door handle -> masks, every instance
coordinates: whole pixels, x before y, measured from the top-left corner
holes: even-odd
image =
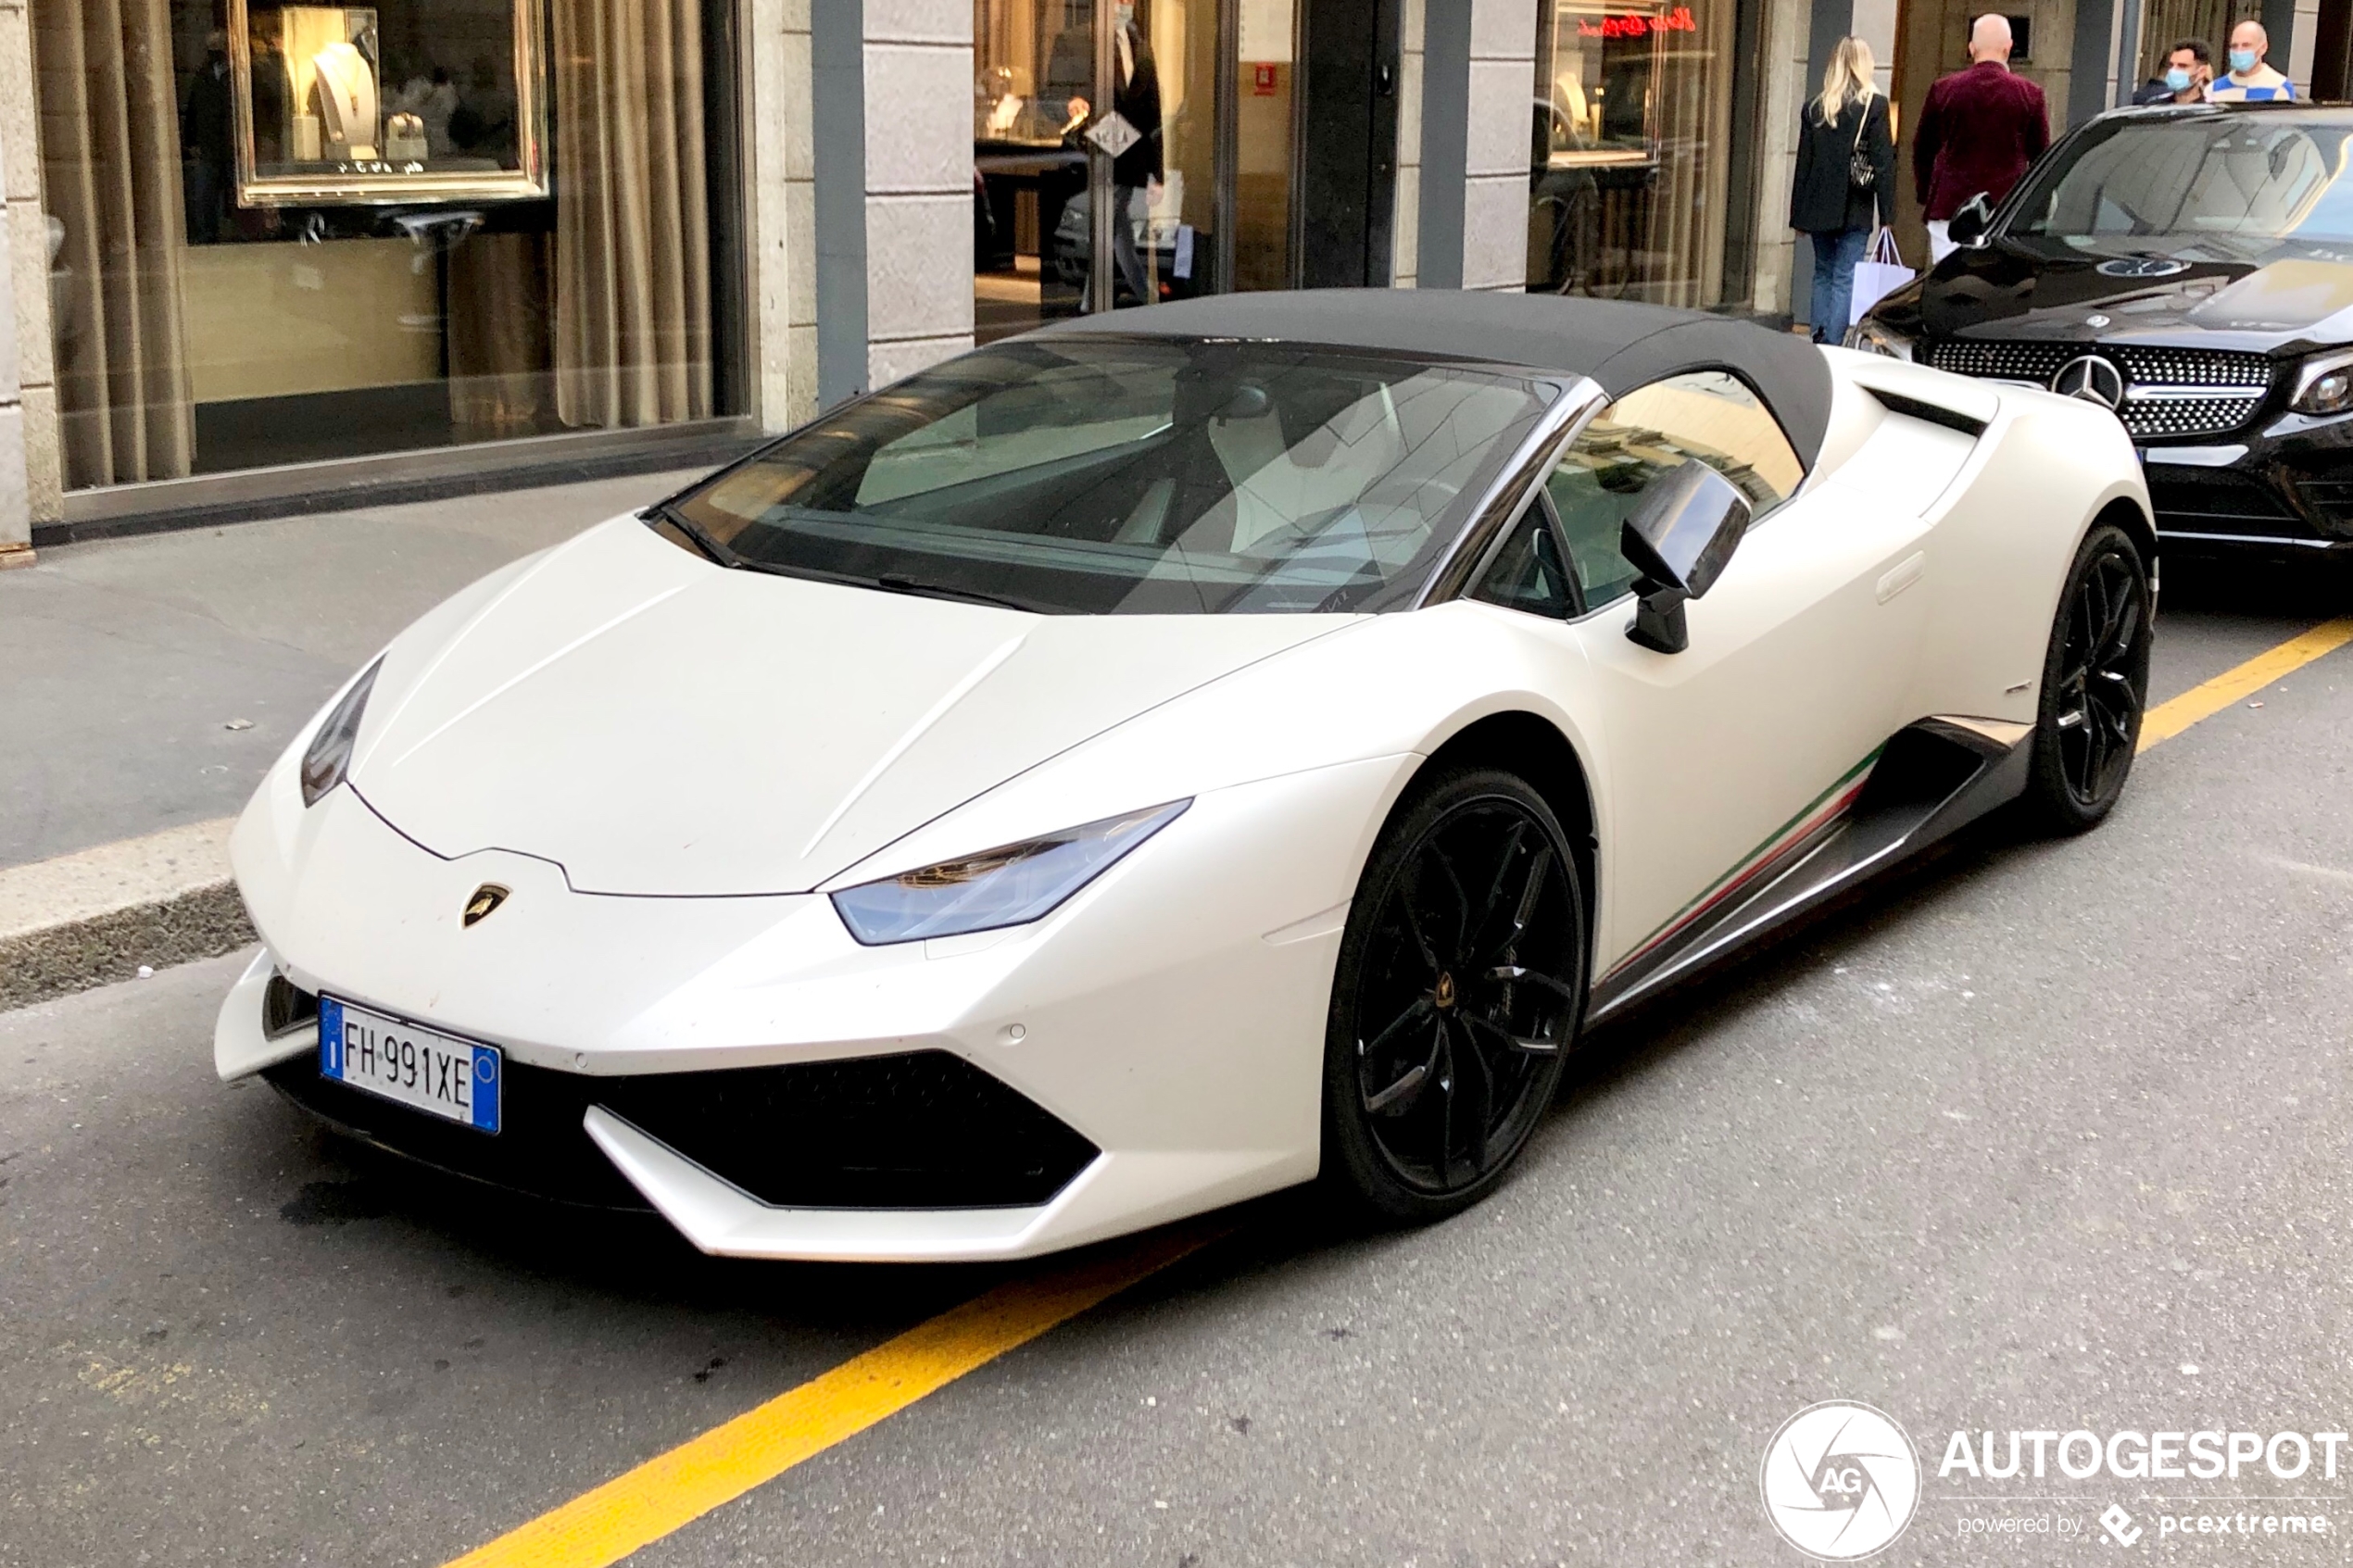
[[[1918,582],[1923,574],[1925,563],[1925,552],[1916,552],[1880,578],[1877,586],[1877,600],[1883,605]]]

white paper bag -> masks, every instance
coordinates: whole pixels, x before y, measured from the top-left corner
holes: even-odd
[[[1902,265],[1891,231],[1881,228],[1865,258],[1854,268],[1849,326],[1858,322],[1881,297],[1915,278],[1915,270]]]

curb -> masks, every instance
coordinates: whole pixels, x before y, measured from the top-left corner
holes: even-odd
[[[136,977],[142,966],[157,969],[224,954],[258,940],[227,870],[226,842],[234,819],[219,819],[0,872],[0,1011]]]

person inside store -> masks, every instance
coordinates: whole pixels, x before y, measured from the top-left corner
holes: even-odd
[[[2241,20],[2231,31],[2227,57],[2229,72],[2212,82],[2206,95],[2210,102],[2249,102],[2296,99],[2293,82],[2267,63],[2268,31],[2259,20]]]
[[[1876,228],[1893,224],[1895,157],[1887,97],[1875,88],[1873,54],[1865,39],[1849,36],[1837,41],[1818,95],[1803,109],[1789,223],[1811,237],[1814,260],[1810,317],[1815,343],[1841,343],[1848,325],[1854,276]]]
[[[2186,39],[2175,44],[2168,56],[2162,74],[2138,88],[2132,101],[2135,107],[2174,103],[2190,104],[2204,102],[2213,75],[2210,50],[2203,40]]]
[[[1136,132],[1137,141],[1113,157],[1113,253],[1118,277],[1126,282],[1139,303],[1153,303],[1151,281],[1138,246],[1134,225],[1159,198],[1164,176],[1164,143],[1161,90],[1148,34],[1138,25],[1134,0],[1117,0],[1114,6],[1112,109]],[[1065,40],[1086,46],[1089,37],[1083,29],[1068,29],[1055,45],[1049,80],[1072,81],[1076,71],[1062,63],[1066,54],[1076,57],[1076,48],[1064,51]],[[1066,103],[1071,131],[1082,129],[1093,111],[1084,88],[1073,91]]]
[[[2004,16],[1989,14],[1974,19],[1968,44],[1971,67],[1938,80],[1930,88],[1916,135],[1913,162],[1917,195],[1924,210],[1933,261],[1940,262],[1956,248],[1947,232],[1951,217],[1976,194],[1998,205],[2049,143],[2047,105],[2041,87],[2008,69],[2013,42],[2011,26]]]
[[[232,88],[225,31],[214,28],[205,38],[205,60],[189,82],[181,107],[180,121],[186,236],[191,245],[216,244],[228,220],[233,194]]]

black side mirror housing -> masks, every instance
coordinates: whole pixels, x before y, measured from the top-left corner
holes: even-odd
[[[1621,528],[1621,551],[1637,571],[1638,616],[1627,635],[1640,646],[1663,653],[1680,653],[1689,646],[1684,603],[1704,596],[1718,581],[1744,533],[1753,513],[1749,500],[1716,470],[1696,460],[1688,460],[1647,489]]]
[[[1974,248],[1984,244],[1992,223],[1992,207],[1986,194],[1982,192],[1970,197],[1948,221],[1947,236],[1956,245]]]

